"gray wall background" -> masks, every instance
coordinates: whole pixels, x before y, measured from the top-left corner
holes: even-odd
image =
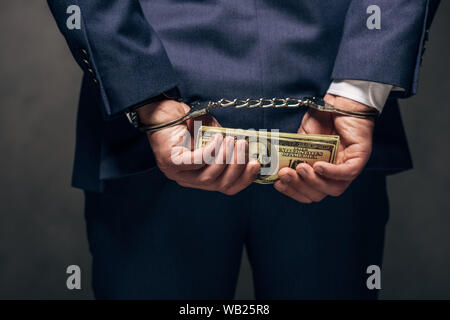
[[[70,181],[74,143],[75,119],[81,72],[71,57],[62,36],[58,32],[44,1],[14,0],[1,0],[0,5],[0,285],[0,299],[78,299],[93,298],[90,286],[90,258],[85,234],[82,191],[70,188]],[[387,299],[419,298],[424,299],[450,299],[450,206],[448,202],[450,193],[450,153],[448,149],[450,136],[450,106],[449,102],[450,82],[450,46],[448,33],[450,29],[450,3],[444,0],[435,22],[422,69],[420,94],[402,103],[402,110],[416,169],[389,178],[389,192],[391,200],[391,217],[388,225],[382,283],[381,297]],[[71,264],[81,265],[82,271],[82,291],[70,291],[66,289],[66,267]],[[252,298],[251,273],[248,263],[244,260],[236,298]]]

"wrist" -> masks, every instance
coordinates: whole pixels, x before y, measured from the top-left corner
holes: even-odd
[[[346,111],[355,112],[372,112],[377,109],[366,105],[354,100],[344,97],[331,94],[326,94],[323,100],[327,103],[335,107]]]
[[[180,117],[186,114],[189,110],[188,106],[180,102],[173,100],[166,99],[148,104],[136,110],[138,116],[141,123],[145,125],[155,125],[171,121]]]

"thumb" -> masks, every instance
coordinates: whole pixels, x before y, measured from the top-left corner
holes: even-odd
[[[217,127],[221,127],[221,126],[217,120],[212,116],[208,114],[204,116],[204,121],[205,125],[210,126]]]
[[[304,134],[332,134],[334,125],[332,115],[329,113],[310,109],[307,111],[302,120],[302,123],[297,133]]]
[[[306,130],[305,129],[306,126],[309,118],[310,117],[310,113],[308,112],[306,112],[302,119],[302,121],[300,126],[297,132],[299,134],[307,134]]]
[[[208,114],[195,118],[187,120],[186,123],[188,129],[191,134],[194,134],[195,123],[200,123],[201,126],[203,126],[222,127],[219,123],[215,118]]]

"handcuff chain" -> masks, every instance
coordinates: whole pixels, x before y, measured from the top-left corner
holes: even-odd
[[[214,102],[209,102],[208,107],[211,109],[215,107],[219,107],[226,108],[233,107],[237,109],[246,108],[291,108],[308,107],[319,111],[332,113],[364,119],[371,118],[375,118],[380,115],[377,110],[366,112],[350,111],[341,109],[324,102],[323,100],[315,97],[301,99],[299,98],[261,98],[257,99],[253,98],[247,99],[227,99],[223,98]]]
[[[224,108],[233,107],[237,109],[244,108],[285,108],[283,107],[292,108],[296,108],[304,106],[309,106],[312,101],[308,99],[303,100],[296,98],[266,98],[254,99],[256,98],[248,99],[227,99],[223,98],[219,100],[211,103],[213,107],[218,106]]]
[[[344,110],[333,106],[316,97],[302,99],[298,98],[267,98],[229,99],[223,98],[217,101],[208,101],[198,102],[191,106],[191,111],[180,117],[166,123],[154,125],[141,125],[135,111],[127,113],[127,116],[130,122],[137,128],[143,131],[153,132],[182,123],[190,119],[205,115],[212,109],[216,107],[226,108],[233,107],[237,109],[248,108],[293,108],[306,107],[325,112],[327,112],[364,119],[371,118],[375,118],[379,115],[377,111],[369,112],[361,112]]]

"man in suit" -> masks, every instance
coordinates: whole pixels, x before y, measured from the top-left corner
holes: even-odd
[[[75,59],[85,72],[79,106],[73,185],[85,190],[88,236],[93,259],[93,286],[97,298],[129,298],[220,299],[233,297],[244,244],[247,249],[253,272],[256,297],[261,299],[336,298],[376,298],[377,292],[366,287],[368,265],[381,266],[385,225],[389,216],[385,180],[386,175],[411,168],[411,162],[396,99],[416,94],[421,57],[438,1],[376,0],[305,1],[157,0],[47,0]],[[260,168],[259,163],[229,164],[218,161],[177,165],[171,155],[181,135],[193,130],[190,122],[148,134],[141,133],[128,123],[125,113],[135,109],[142,124],[151,125],[173,120],[189,111],[189,103],[196,100],[216,100],[222,98],[300,97],[325,95],[325,101],[340,109],[365,113],[377,110],[381,115],[374,120],[301,109],[213,110],[211,115],[202,119],[204,124],[235,128],[278,129],[283,132],[339,134],[342,144],[336,165],[320,162],[312,166],[301,164],[294,169],[282,168],[279,172],[280,179],[273,186],[251,184]],[[246,143],[221,138],[201,149],[180,148],[175,155],[180,159],[191,159],[217,146],[216,159],[244,154]],[[77,4],[81,13],[81,29],[67,29],[67,7]],[[378,19],[371,28],[369,19]]]

